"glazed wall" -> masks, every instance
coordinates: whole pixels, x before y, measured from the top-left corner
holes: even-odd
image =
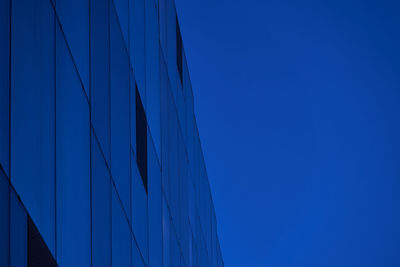
[[[1,167],[0,196],[0,260],[1,266],[33,266],[33,258],[40,263],[41,257],[32,257],[35,246],[45,247],[43,260],[53,260],[60,266],[224,266],[217,234],[215,213],[193,108],[193,94],[174,2],[169,0],[5,0],[0,2],[0,160]],[[29,241],[36,229],[40,236],[39,242]]]

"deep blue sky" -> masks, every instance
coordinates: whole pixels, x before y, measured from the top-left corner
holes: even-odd
[[[194,90],[196,114],[215,205],[224,260],[227,267],[245,266],[370,267],[400,267],[400,30],[399,1],[305,0],[298,1],[278,0],[176,0],[178,12]]]

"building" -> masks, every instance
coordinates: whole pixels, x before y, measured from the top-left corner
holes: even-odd
[[[193,109],[193,95],[175,7],[173,0],[1,0],[0,8],[0,266],[83,266],[179,266],[223,266],[212,199]]]

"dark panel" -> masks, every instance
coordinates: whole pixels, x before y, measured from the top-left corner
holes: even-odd
[[[183,56],[182,58],[183,51],[182,53],[183,47],[181,33],[178,20],[176,17],[176,36],[177,60],[177,66],[181,84],[183,80],[183,69],[182,65],[183,61]]]
[[[38,230],[34,224],[30,217],[28,217],[28,267],[55,267],[57,266],[56,262],[52,256],[52,255],[45,243]]]
[[[9,226],[9,182],[7,177],[0,163],[0,266],[9,266],[9,231],[10,233]]]
[[[136,85],[136,145],[137,153],[136,157],[139,170],[146,192],[147,194],[147,121],[144,109],[139,92]]]
[[[10,71],[9,73],[10,59],[10,0],[2,0],[0,3],[0,149],[0,164],[2,164],[5,172],[9,175],[9,92],[10,90],[9,85]]]
[[[22,204],[20,199],[14,190],[10,188],[10,218],[9,216],[10,222],[10,267],[24,267],[28,266],[28,256],[27,249],[28,245],[27,232],[27,220],[28,216],[25,209]]]

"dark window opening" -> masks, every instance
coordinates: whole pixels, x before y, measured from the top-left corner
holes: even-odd
[[[139,170],[146,193],[147,193],[147,121],[143,105],[138,89],[136,84],[136,154],[136,158]]]
[[[50,251],[44,241],[40,233],[34,224],[29,215],[28,218],[28,267],[56,267],[57,264]]]
[[[182,85],[183,79],[183,46],[181,33],[179,23],[177,17],[176,19],[176,42],[177,52],[176,50],[177,56],[177,66],[180,78],[181,83]]]

